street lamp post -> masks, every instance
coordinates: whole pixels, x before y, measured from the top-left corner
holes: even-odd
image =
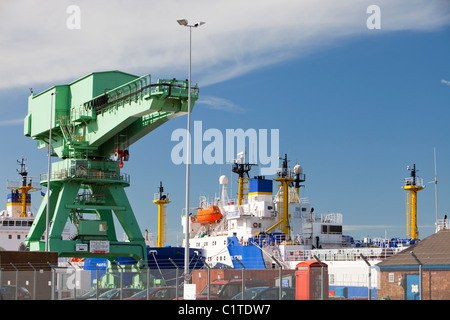
[[[49,130],[48,153],[48,163],[47,186],[47,192],[46,219],[46,234],[45,251],[48,252],[49,250],[49,217],[50,195],[50,191],[51,169],[51,142],[52,138],[53,114],[54,97],[58,92],[59,91],[54,91],[56,92],[51,93],[51,98],[50,119]]]
[[[186,201],[185,206],[186,210],[185,225],[185,246],[184,273],[186,277],[189,273],[189,224],[190,220],[189,215],[189,193],[190,171],[190,159],[191,155],[190,134],[190,124],[191,102],[191,73],[192,39],[192,28],[196,28],[206,23],[204,22],[200,22],[193,25],[189,25],[187,19],[180,19],[182,20],[177,20],[178,24],[182,26],[189,27],[189,64],[188,87],[188,108],[187,131],[187,145],[186,168]]]

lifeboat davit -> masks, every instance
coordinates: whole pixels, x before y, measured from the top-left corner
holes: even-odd
[[[208,224],[215,223],[220,220],[222,219],[222,215],[218,206],[212,205],[210,207],[206,209],[202,209],[198,211],[196,217],[200,224]]]

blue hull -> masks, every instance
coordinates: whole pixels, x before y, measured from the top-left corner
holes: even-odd
[[[251,245],[247,245],[245,246],[241,245],[236,237],[228,237],[228,249],[229,253],[232,258],[233,266],[236,269],[243,269],[240,263],[234,258],[237,257],[246,269],[266,269],[263,258],[261,250],[257,246]]]

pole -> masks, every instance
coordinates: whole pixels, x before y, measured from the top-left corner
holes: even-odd
[[[53,114],[53,103],[54,97],[58,92],[56,91],[51,94],[50,122],[49,127],[48,155],[48,166],[47,187],[47,196],[46,217],[46,234],[45,251],[48,252],[49,250],[49,217],[50,195],[50,189],[51,167],[51,144],[52,136]]]
[[[419,267],[419,298],[421,301],[423,296],[422,293],[422,264],[421,262],[414,253],[413,251],[410,251],[410,253],[416,261],[418,263]]]
[[[173,264],[176,269],[175,287],[176,295],[176,300],[178,300],[178,283],[179,273],[179,269],[178,267],[172,259],[173,258],[169,257],[169,261]],[[149,300],[149,295],[147,295],[147,300]]]
[[[279,300],[283,299],[282,298],[282,266],[278,260],[273,256],[271,256],[272,260],[279,266]]]
[[[99,294],[98,295],[99,285],[99,270],[97,266],[90,260],[91,261],[89,261],[92,266],[96,269],[96,300],[98,300]]]
[[[233,258],[239,263],[242,268],[242,289],[241,287],[242,293],[242,300],[245,300],[245,268],[243,264],[242,265],[241,261],[236,257]]]
[[[207,274],[207,300],[210,300],[210,271],[211,267],[207,264],[203,257],[200,257],[200,259],[204,264],[207,268],[208,269]]]
[[[368,299],[370,302],[371,298],[371,265],[368,261],[363,254],[360,254],[361,257],[365,262],[368,266],[369,267],[368,278]]]
[[[437,187],[437,176],[436,159],[436,148],[434,148],[434,157],[435,175],[435,181],[434,179],[435,187],[435,197],[436,221],[436,230],[437,232],[438,224],[438,204]]]
[[[321,280],[322,284],[321,287],[321,300],[324,300],[325,282],[324,270],[324,266],[323,264],[315,254],[314,257],[318,262],[321,266]]]
[[[187,146],[186,169],[186,195],[185,206],[186,210],[185,225],[185,246],[184,267],[184,271],[185,275],[189,274],[189,232],[190,228],[189,224],[190,220],[189,213],[189,195],[190,173],[190,160],[191,146],[190,125],[191,103],[191,49],[192,43],[191,39],[192,31],[192,27],[189,27],[189,64],[188,87],[188,108],[187,131]]]

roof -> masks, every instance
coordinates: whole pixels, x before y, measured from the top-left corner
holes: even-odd
[[[444,266],[442,265],[450,266],[450,230],[444,229],[418,242],[414,246],[409,247],[397,254],[386,259],[376,265],[382,268],[385,267],[416,266],[419,264],[410,252],[413,252],[423,266]]]

